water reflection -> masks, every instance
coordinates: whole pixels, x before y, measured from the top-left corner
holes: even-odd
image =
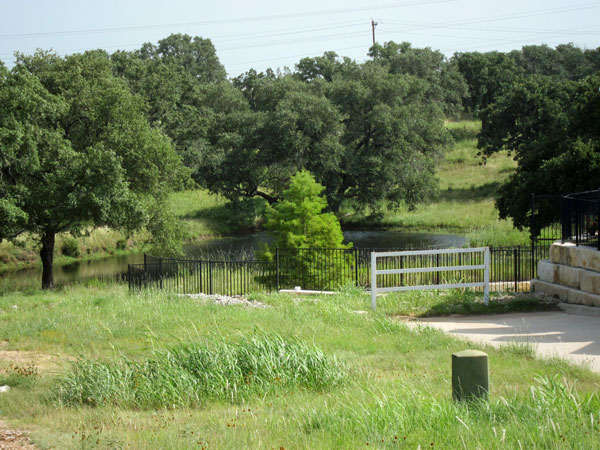
[[[397,248],[452,247],[461,247],[465,245],[466,239],[460,236],[441,234],[419,233],[404,233],[396,231],[375,230],[350,230],[344,232],[345,242],[353,242],[356,248]],[[128,264],[143,263],[143,254],[132,254],[87,261],[76,262],[54,268],[55,284],[60,285],[93,278],[110,278],[122,273],[126,273]],[[248,257],[265,243],[270,243],[274,240],[266,232],[257,233],[203,241],[199,243],[187,246],[184,249],[187,257],[193,259],[205,258],[211,256],[215,259]],[[5,272],[0,275],[0,292],[9,289],[37,288],[41,283],[41,267]]]

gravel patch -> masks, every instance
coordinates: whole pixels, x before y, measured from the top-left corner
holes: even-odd
[[[31,443],[26,435],[22,430],[8,429],[6,426],[6,424],[0,421],[0,450],[34,450],[38,448]]]
[[[198,294],[185,294],[184,296],[186,297],[203,301],[211,301],[216,304],[223,306],[240,305],[247,307],[260,308],[266,308],[271,307],[264,303],[254,300],[249,300],[242,296],[211,295],[207,294],[200,293]]]

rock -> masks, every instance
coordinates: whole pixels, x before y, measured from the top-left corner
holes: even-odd
[[[225,306],[234,305],[240,305],[248,307],[261,308],[267,308],[270,306],[255,300],[249,300],[241,296],[228,296],[216,294],[212,295],[200,293],[198,294],[186,294],[183,296],[195,299],[205,300],[209,300],[219,305]]]
[[[10,386],[6,385],[2,386],[0,386],[0,393],[8,392],[10,390]]]

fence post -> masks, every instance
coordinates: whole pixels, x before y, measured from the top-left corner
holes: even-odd
[[[484,304],[487,306],[489,303],[489,282],[490,260],[490,251],[489,247],[486,247],[484,253]]]
[[[531,251],[530,260],[530,280],[533,280],[535,277],[534,263],[535,255],[535,231],[534,233],[535,225],[535,194],[532,192],[531,211],[530,237]]]
[[[515,293],[518,292],[518,283],[517,279],[518,265],[517,260],[518,256],[518,252],[516,248],[514,249],[513,250],[513,256],[514,262],[513,260],[514,270],[514,279]]]
[[[144,271],[147,271],[147,258],[145,252],[144,255]]]
[[[356,285],[358,288],[359,284],[359,272],[358,268],[359,258],[359,252],[357,248],[354,248],[355,264],[355,279]]]
[[[575,203],[575,222],[576,220],[575,229],[576,229],[575,233],[576,241],[576,246],[579,246],[580,225],[580,218],[579,203],[578,199],[572,199]]]
[[[199,260],[198,262],[197,273],[200,275],[196,278],[198,278],[199,286],[199,293],[203,293],[202,272],[202,261]]]
[[[128,284],[129,292],[131,292],[132,288],[131,271],[131,264],[128,264]]]
[[[280,248],[276,247],[276,289],[278,293],[280,289],[280,262],[279,249]]]
[[[162,258],[163,257],[159,258],[159,285],[160,289],[163,289],[163,271],[162,262]]]
[[[597,209],[596,226],[597,244],[597,248],[600,252],[600,188],[598,191]]]
[[[376,308],[376,294],[377,287],[376,264],[376,253],[371,251],[371,306],[374,311]]]
[[[209,295],[213,295],[213,281],[212,272],[213,272],[212,268],[213,264],[212,261],[209,261]]]

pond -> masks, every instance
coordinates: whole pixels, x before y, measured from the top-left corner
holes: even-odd
[[[440,247],[444,248],[465,246],[466,239],[460,236],[444,234],[416,233],[405,233],[397,231],[377,230],[346,230],[344,234],[345,242],[352,242],[356,248],[411,248]],[[61,266],[56,265],[54,269],[55,284],[62,285],[93,278],[110,278],[121,273],[127,273],[127,264],[143,263],[143,254],[132,254],[128,255],[115,256],[94,260],[77,262]],[[253,251],[259,249],[262,244],[271,242],[272,238],[265,232],[258,232],[250,234],[228,237],[220,239],[212,239],[189,245],[184,248],[187,257],[191,259],[202,259],[212,255],[213,259],[232,258],[237,258],[250,255]],[[41,267],[5,272],[0,275],[0,291],[28,288],[37,288],[41,283]]]

